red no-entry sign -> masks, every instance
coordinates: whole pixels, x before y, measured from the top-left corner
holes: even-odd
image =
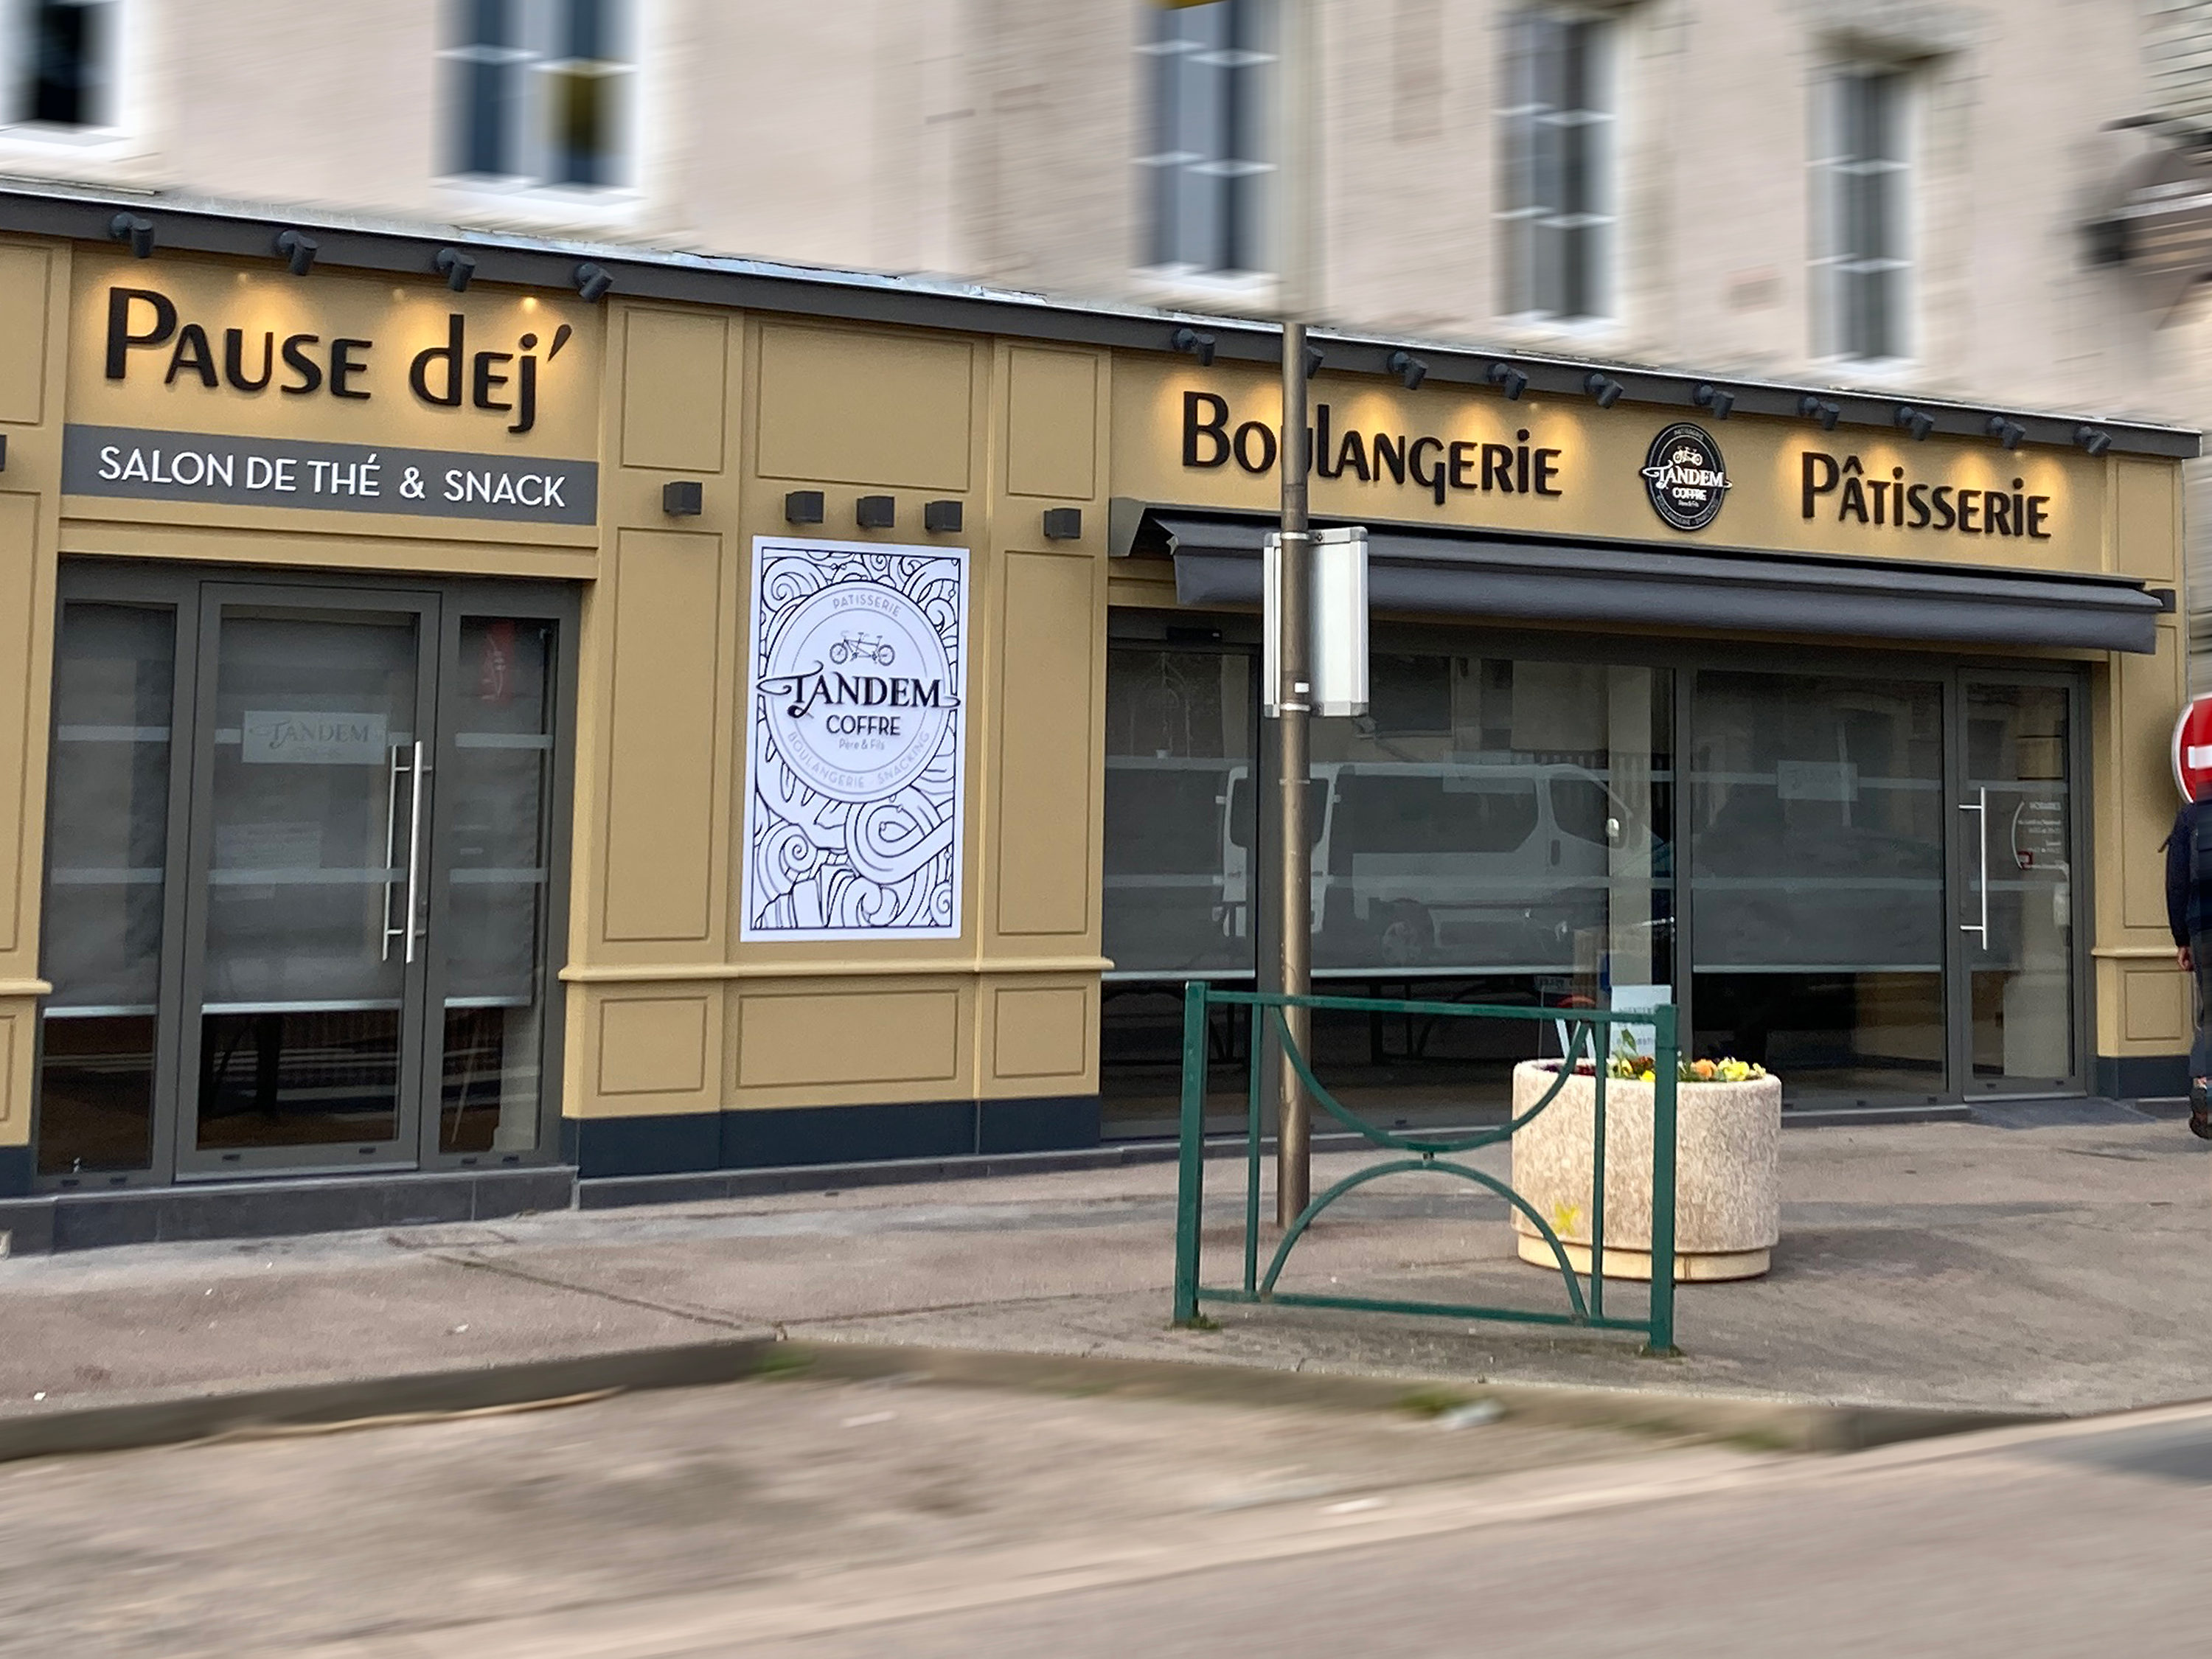
[[[2172,738],[2172,763],[2177,783],[2185,800],[2197,799],[2212,782],[2212,694],[2196,698],[2185,707],[2177,722]]]

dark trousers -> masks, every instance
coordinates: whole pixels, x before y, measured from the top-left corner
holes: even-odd
[[[2212,1022],[2208,1022],[2208,1013],[2212,1013],[2212,936],[2202,936],[2192,941],[2196,993],[2195,1033],[2190,1057],[2190,1076],[2192,1079],[2212,1078]]]

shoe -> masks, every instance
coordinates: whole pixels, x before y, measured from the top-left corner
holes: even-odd
[[[2191,1085],[2189,1126],[2192,1133],[2201,1139],[2212,1139],[2212,1086],[2204,1079],[2193,1079]]]

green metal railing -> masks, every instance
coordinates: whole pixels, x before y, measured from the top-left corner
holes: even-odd
[[[1194,981],[1186,987],[1182,1056],[1175,1316],[1178,1326],[1199,1326],[1201,1301],[1276,1304],[1571,1326],[1643,1333],[1648,1354],[1674,1353],[1677,1048],[1676,1011],[1671,1005],[1630,1011],[1568,1010],[1223,990]],[[1389,1175],[1428,1172],[1455,1176],[1501,1197],[1535,1227],[1553,1253],[1566,1291],[1566,1311],[1515,1309],[1291,1291],[1276,1289],[1289,1255],[1320,1214],[1348,1193]],[[1369,1122],[1339,1102],[1316,1078],[1307,1057],[1290,1038],[1282,1011],[1289,1007],[1431,1018],[1499,1019],[1565,1026],[1570,1033],[1557,1077],[1541,1098],[1504,1124],[1453,1135],[1392,1132]],[[1606,1061],[1613,1026],[1653,1028],[1654,1102],[1650,1295],[1644,1318],[1624,1318],[1606,1311]],[[1286,1230],[1263,1273],[1259,1264],[1263,1057],[1273,1044],[1324,1111],[1370,1143],[1402,1156],[1357,1170],[1316,1195]],[[1504,1140],[1551,1105],[1585,1057],[1595,1061],[1590,1265],[1585,1288],[1553,1227],[1509,1184],[1455,1158]],[[1249,1048],[1242,1284],[1235,1289],[1201,1283],[1205,1108],[1210,1012],[1216,1006],[1247,1007],[1255,1025]]]

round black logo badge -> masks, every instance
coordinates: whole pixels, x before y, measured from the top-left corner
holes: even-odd
[[[1730,485],[1719,448],[1711,435],[1695,423],[1681,422],[1667,427],[1653,441],[1642,471],[1652,506],[1663,520],[1676,530],[1692,532],[1708,527],[1718,515]]]

